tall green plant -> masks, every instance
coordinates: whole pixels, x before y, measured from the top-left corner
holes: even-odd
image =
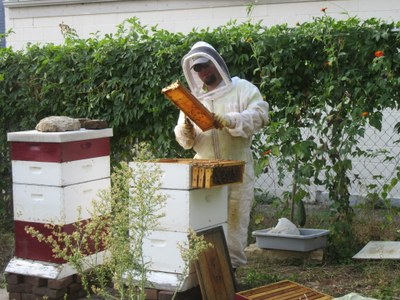
[[[352,222],[354,214],[349,202],[351,183],[349,177],[352,171],[352,158],[366,154],[358,145],[359,139],[364,136],[366,123],[381,130],[382,112],[385,108],[397,108],[399,101],[398,79],[399,69],[399,52],[393,50],[392,46],[398,47],[398,33],[395,29],[395,24],[386,24],[378,20],[373,19],[363,22],[356,18],[350,18],[344,21],[338,21],[328,17],[321,17],[310,23],[300,25],[296,28],[284,27],[273,36],[279,46],[268,56],[261,51],[266,43],[271,41],[271,35],[253,42],[253,52],[259,66],[256,70],[261,78],[261,88],[268,96],[274,112],[271,125],[263,131],[268,138],[259,151],[269,151],[276,156],[281,180],[287,172],[293,173],[293,185],[306,187],[312,184],[324,187],[329,193],[329,198],[332,202],[331,211],[330,257],[339,259],[349,257],[353,250]],[[293,189],[292,199],[300,199],[306,196],[304,188]],[[262,157],[261,162],[268,163],[268,157]]]

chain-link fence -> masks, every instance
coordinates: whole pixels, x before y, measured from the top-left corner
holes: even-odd
[[[353,157],[352,162],[353,168],[351,174],[348,174],[351,181],[350,198],[352,204],[358,203],[364,199],[367,194],[374,192],[380,194],[384,185],[390,183],[392,178],[396,175],[396,168],[400,162],[400,136],[395,129],[395,125],[400,121],[400,111],[388,110],[383,112],[382,130],[380,131],[370,126],[367,126],[364,137],[359,140],[358,148],[367,151],[368,155],[361,157]],[[278,182],[278,172],[276,162],[273,157],[268,168],[268,172],[260,175],[256,181],[256,187],[263,191],[267,196],[282,198],[284,192],[291,192],[293,184],[291,173],[286,173],[281,186]],[[307,187],[309,194],[308,202],[325,201],[328,199],[327,192],[322,186],[311,185]],[[396,185],[391,191],[388,196],[394,205],[400,206],[400,185]]]

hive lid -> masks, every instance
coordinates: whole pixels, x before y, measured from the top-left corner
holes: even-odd
[[[400,242],[396,241],[371,241],[355,255],[352,257],[355,259],[400,259]]]
[[[72,265],[68,263],[60,264],[53,263],[27,259],[17,257],[13,257],[10,261],[6,267],[5,272],[8,273],[21,274],[21,275],[44,278],[58,280],[60,280],[72,275],[76,274],[76,270]],[[88,270],[90,266],[98,265],[103,263],[104,259],[108,255],[108,251],[103,251],[84,257],[83,260],[84,271]]]
[[[107,129],[92,130],[86,129],[82,129],[74,131],[56,132],[42,132],[35,130],[24,131],[16,132],[12,132],[7,134],[7,140],[10,142],[34,142],[55,143],[59,143],[76,141],[93,139],[109,137],[113,136],[113,128],[105,128]]]

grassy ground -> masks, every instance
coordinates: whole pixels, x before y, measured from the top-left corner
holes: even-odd
[[[1,232],[0,230],[0,288],[4,288],[5,286],[4,270],[13,255],[14,245],[13,233],[9,232]]]
[[[400,261],[390,260],[355,260],[350,258],[344,263],[327,262],[325,258],[321,260],[299,259],[289,259],[283,260],[269,259],[264,255],[252,255],[249,259],[248,265],[237,270],[237,277],[242,289],[255,287],[285,279],[291,280],[335,297],[340,297],[354,292],[366,297],[370,297],[378,299],[400,299]],[[365,245],[370,241],[399,240],[399,232],[400,226],[399,213],[397,209],[385,209],[374,206],[354,207],[356,215],[353,229],[359,249],[352,254],[354,255]],[[255,229],[274,227],[280,217],[289,217],[288,209],[284,210],[271,204],[258,204],[254,211],[251,231]],[[306,228],[330,228],[327,222],[329,211],[328,205],[306,205],[307,217]]]
[[[352,293],[357,293],[365,297],[370,297],[378,299],[400,299],[400,262],[386,261],[355,261],[347,264],[333,265],[329,265],[324,263],[318,264],[314,264],[289,261],[270,261],[254,257],[249,260],[248,266],[237,269],[236,275],[239,282],[239,286],[241,290],[261,286],[270,283],[285,279],[293,281],[334,297],[340,297]]]

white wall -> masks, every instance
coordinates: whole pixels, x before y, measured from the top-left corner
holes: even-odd
[[[125,1],[105,0],[99,1],[91,0],[5,0],[6,30],[12,29],[14,33],[7,38],[7,45],[17,49],[23,48],[26,43],[49,42],[58,44],[64,42],[60,31],[59,24],[64,23],[75,29],[80,37],[87,38],[92,33],[98,32],[102,34],[115,32],[116,26],[128,18],[137,17],[143,25],[154,25],[172,32],[181,32],[186,33],[195,28],[199,29],[208,27],[213,28],[225,24],[232,19],[242,22],[248,20],[246,10],[248,1],[178,1]],[[298,22],[310,21],[314,17],[322,16],[321,8],[327,8],[326,13],[331,16],[342,19],[351,16],[357,16],[362,19],[377,17],[390,21],[400,20],[400,1],[396,0],[349,0],[327,1],[297,0],[258,0],[253,7],[251,18],[255,21],[262,20],[263,24],[270,26],[285,23],[293,26]]]

